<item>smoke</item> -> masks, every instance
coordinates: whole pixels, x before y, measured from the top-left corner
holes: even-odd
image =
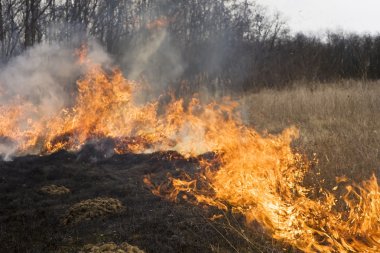
[[[21,55],[14,58],[6,65],[0,69],[0,112],[2,108],[20,106],[27,107],[26,114],[18,123],[19,129],[27,130],[27,120],[39,121],[40,119],[56,115],[63,109],[72,105],[75,99],[76,87],[76,80],[86,72],[85,66],[78,65],[78,48],[80,48],[80,44],[72,41],[69,43],[43,43],[30,48]],[[87,58],[92,62],[106,67],[111,65],[112,61],[108,55],[99,44],[92,40],[86,42],[88,54]],[[0,128],[0,156],[4,159],[10,159],[11,155],[17,150],[18,144],[6,138],[1,138],[2,133]],[[0,127],[4,127],[1,122]]]
[[[27,115],[22,115],[22,119],[17,124],[17,128],[28,131],[27,121],[31,119],[35,122],[39,122],[43,118],[52,117],[74,104],[77,90],[76,81],[87,72],[86,64],[79,64],[78,57],[78,51],[81,47],[86,46],[87,58],[90,62],[101,66],[106,69],[112,68],[114,62],[102,46],[93,39],[89,39],[83,36],[75,36],[70,40],[64,43],[54,42],[42,43],[28,49],[21,55],[17,56],[0,69],[0,109],[9,107],[22,106]],[[166,21],[160,20],[157,25],[147,24],[141,28],[139,34],[132,39],[132,41],[125,50],[123,60],[119,63],[129,79],[141,81],[147,85],[139,97],[141,102],[155,98],[164,91],[170,82],[179,78],[184,70],[184,66],[180,51],[173,46],[171,37],[166,28]],[[9,160],[13,153],[17,152],[18,144],[7,137],[0,140],[0,157]],[[6,126],[0,123],[0,128]],[[25,110],[25,106],[31,109]]]
[[[87,57],[91,62],[107,68],[113,65],[113,60],[97,42],[81,34],[64,43],[52,42],[39,44],[27,50],[23,54],[12,59],[7,65],[0,69],[0,100],[1,106],[13,106],[20,101],[31,106],[30,115],[24,115],[24,122],[19,122],[20,128],[25,130],[27,120],[31,119],[35,121],[55,115],[75,102],[76,82],[86,71],[85,65],[78,64],[78,56],[76,52],[84,43],[87,47]],[[137,98],[138,102],[144,102],[155,99],[173,87],[177,90],[183,88],[181,80],[186,78],[186,72],[199,72],[203,69],[208,73],[218,72],[226,61],[225,52],[229,42],[224,42],[222,35],[211,38],[209,46],[194,53],[203,56],[199,58],[199,64],[183,59],[193,52],[184,52],[182,42],[175,38],[169,26],[172,22],[176,22],[175,17],[159,17],[155,19],[147,19],[146,23],[141,25],[140,29],[126,46],[123,51],[121,59],[118,63],[128,78],[139,81],[143,84],[142,91]],[[17,143],[6,141],[0,139],[0,155],[9,157],[17,148]],[[189,97],[193,95],[194,89],[190,89],[186,94],[186,90],[180,94]],[[200,97],[214,97],[208,96],[209,90],[203,89]],[[53,27],[53,37],[57,35],[57,30]],[[213,86],[220,88],[217,81]],[[212,45],[213,40],[219,42]]]
[[[32,48],[27,51],[22,55],[15,58],[6,66],[0,72],[0,88],[2,91],[0,100],[3,105],[9,103],[17,96],[27,101],[40,108],[42,113],[50,114],[63,106],[66,99],[67,82],[70,82],[70,77],[72,78],[78,74],[78,71],[73,63],[74,61],[74,55],[64,48],[58,45],[47,45],[43,44]]]
[[[78,58],[75,52],[76,48],[72,46],[56,43],[50,44],[40,44],[28,50],[23,54],[15,58],[0,70],[0,101],[3,106],[13,101],[16,97],[21,98],[39,108],[39,111],[45,115],[49,115],[56,112],[69,103],[72,99],[72,92],[75,87],[75,82],[82,73],[83,75],[83,69],[77,64]],[[88,41],[88,57],[92,62],[103,65],[108,65],[111,61],[107,54],[95,41]]]
[[[12,160],[12,155],[17,149],[17,143],[14,142],[7,138],[1,137],[0,138],[0,159],[1,157],[4,161],[8,161]]]
[[[120,63],[126,75],[129,79],[136,80],[148,83],[149,92],[145,94],[145,98],[151,96],[155,97],[161,94],[169,88],[177,92],[182,97],[190,96],[196,93],[200,93],[206,100],[231,95],[231,90],[238,91],[242,90],[241,83],[246,77],[246,55],[242,55],[239,50],[241,45],[233,45],[234,32],[227,28],[221,31],[212,32],[203,38],[199,38],[194,34],[182,34],[183,38],[178,38],[179,34],[175,29],[173,23],[177,22],[182,23],[181,17],[168,15],[167,17],[159,17],[156,19],[147,21],[127,44],[124,49],[124,53]],[[227,78],[233,75],[235,83],[231,84]],[[195,36],[191,41],[186,41],[188,36]],[[230,70],[228,73],[223,71],[228,69]]]
[[[121,63],[126,74],[129,79],[141,81],[148,84],[149,93],[142,94],[145,98],[154,97],[161,95],[163,91],[167,89],[169,84],[178,81],[184,72],[186,66],[182,57],[182,53],[173,42],[172,37],[166,26],[170,23],[169,19],[162,17],[155,20],[148,22],[142,27],[137,35],[133,38],[131,42],[125,50],[124,56]]]

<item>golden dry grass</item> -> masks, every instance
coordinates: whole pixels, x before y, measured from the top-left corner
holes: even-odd
[[[52,184],[54,185],[50,185],[44,186],[39,190],[42,192],[51,195],[61,195],[70,193],[70,190],[64,186],[59,186]]]
[[[110,198],[100,198],[84,200],[71,206],[62,221],[64,225],[73,224],[86,220],[91,220],[96,218],[113,214],[119,213],[124,210],[124,206],[118,199]]]
[[[346,175],[356,180],[367,178],[374,172],[379,171],[380,163],[380,82],[365,83],[361,82],[347,81],[342,83],[313,85],[312,87],[300,86],[284,90],[265,90],[247,97],[243,100],[246,109],[248,122],[262,132],[277,133],[289,126],[294,125],[300,129],[300,138],[295,141],[295,147],[310,157],[316,152],[319,161],[318,168],[321,173],[321,177],[325,179],[327,184],[333,184],[335,176]]]
[[[99,244],[95,245],[89,244],[83,247],[81,251],[78,253],[144,253],[144,251],[135,246],[133,246],[127,243],[123,243],[120,245],[114,244],[116,243],[110,242],[112,243]]]

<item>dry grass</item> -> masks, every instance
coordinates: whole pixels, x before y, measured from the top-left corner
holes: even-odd
[[[70,190],[64,186],[50,185],[46,185],[48,186],[44,186],[39,190],[42,192],[51,195],[62,195],[70,193]]]
[[[85,200],[75,204],[70,208],[65,216],[62,221],[65,225],[71,224],[75,224],[82,221],[87,220],[91,220],[96,218],[113,214],[119,213],[124,210],[123,204],[119,200],[112,198],[97,198]]]
[[[346,175],[356,180],[367,178],[374,172],[379,172],[380,158],[380,83],[368,83],[348,81],[334,84],[313,85],[313,88],[299,87],[281,91],[265,90],[247,97],[244,101],[248,114],[249,123],[255,126],[258,130],[263,132],[266,130],[270,133],[277,133],[288,126],[295,125],[300,129],[300,138],[295,143],[295,147],[310,156],[316,153],[319,161],[318,167],[322,177],[326,179],[326,184],[333,184],[335,176]]]
[[[89,244],[83,247],[81,251],[78,253],[144,253],[144,251],[135,246],[133,246],[127,243],[122,243],[124,244],[118,245],[116,244],[111,242],[111,243],[100,244],[96,245]]]

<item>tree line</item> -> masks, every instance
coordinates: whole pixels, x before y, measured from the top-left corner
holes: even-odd
[[[170,48],[180,55],[183,71],[176,78],[194,83],[223,83],[224,88],[239,90],[248,90],[263,87],[282,87],[299,81],[314,82],[325,82],[343,79],[380,79],[380,35],[366,35],[335,33],[328,33],[326,38],[298,33],[294,35],[289,31],[286,23],[279,14],[272,13],[252,0],[239,1],[235,0],[163,0],[159,1],[147,0],[0,0],[0,57],[3,64],[33,46],[40,43],[70,42],[75,38],[81,40],[90,36],[97,39],[117,61],[122,61],[123,52],[128,48],[133,48],[153,38],[151,30],[163,25],[170,37]]]

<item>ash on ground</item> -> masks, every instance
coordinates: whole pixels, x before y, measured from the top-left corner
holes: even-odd
[[[168,173],[175,176],[184,171],[192,174],[199,166],[197,159],[186,159],[174,152],[166,152],[150,154],[100,155],[95,151],[96,159],[86,154],[93,149],[87,146],[83,151],[75,154],[63,151],[47,156],[28,156],[16,158],[12,162],[0,161],[0,252],[40,253],[49,252],[67,253],[72,252],[83,252],[84,245],[103,245],[111,242],[116,245],[131,244],[145,252],[237,252],[257,252],[257,247],[263,252],[282,252],[283,245],[275,245],[262,231],[241,235],[244,220],[230,214],[205,206],[198,206],[183,202],[174,203],[154,195],[144,182],[144,178],[148,176],[158,183],[167,181]],[[59,190],[62,185],[66,188],[65,194],[46,194]],[[245,235],[254,240],[246,240]]]

